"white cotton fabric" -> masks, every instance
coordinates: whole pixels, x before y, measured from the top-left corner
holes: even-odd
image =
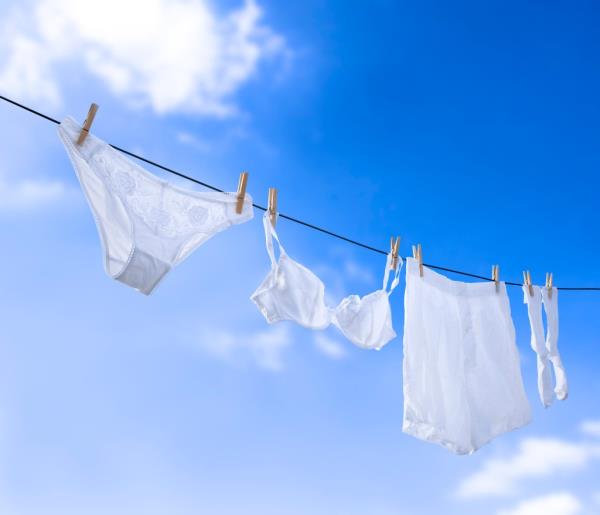
[[[252,199],[246,194],[242,214],[237,214],[235,210],[237,199],[235,194],[212,192],[198,192],[173,186],[143,169],[94,135],[89,134],[82,145],[75,144],[82,128],[70,116],[59,125],[58,132],[71,160],[94,217],[104,251],[105,270],[109,276],[147,295],[151,292],[169,271],[215,234],[233,225],[250,220],[253,216]]]
[[[334,323],[350,341],[363,348],[379,350],[396,336],[392,323],[392,315],[388,297],[398,284],[402,260],[400,260],[389,290],[387,290],[390,272],[391,255],[388,255],[382,288],[362,298],[354,294],[344,299],[337,308],[331,308],[325,304],[325,288],[321,280],[310,270],[287,255],[270,221],[269,216],[266,212],[263,221],[267,250],[271,263],[271,270],[251,297],[269,324],[288,319],[310,329],[323,329]],[[275,258],[273,239],[277,242],[279,250],[279,259]]]
[[[550,296],[548,288],[541,288],[535,285],[531,285],[532,293],[530,294],[528,285],[523,285],[524,302],[527,306],[528,315],[531,331],[531,347],[536,354],[538,391],[540,399],[544,407],[548,407],[553,403],[555,396],[560,400],[566,399],[568,395],[568,385],[565,371],[558,350],[558,290],[554,287]],[[547,333],[545,338],[542,315],[542,304],[544,305],[547,321]],[[550,363],[552,364],[556,384],[553,388],[553,377]]]
[[[556,397],[560,400],[565,400],[568,396],[568,383],[566,373],[558,349],[559,326],[558,317],[558,292],[557,288],[552,288],[551,296],[548,288],[542,288],[542,297],[547,320],[547,325],[546,346],[549,358],[553,366],[556,384],[554,390]]]
[[[523,284],[524,302],[527,306],[528,316],[530,324],[531,332],[530,346],[536,354],[537,368],[537,384],[539,396],[542,403],[546,408],[553,402],[552,381],[552,374],[549,366],[548,353],[545,342],[542,315],[542,298],[539,286],[532,286],[532,294],[529,293],[529,287]]]
[[[408,257],[406,273],[404,342],[404,412],[403,431],[418,438],[441,445],[458,454],[470,454],[497,436],[527,424],[531,418],[530,407],[524,391],[520,368],[520,360],[515,341],[515,332],[504,282],[500,283],[498,293],[494,282],[468,283],[453,281],[425,267],[420,278],[418,261]]]

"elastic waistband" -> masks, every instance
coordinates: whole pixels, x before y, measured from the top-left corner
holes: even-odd
[[[237,200],[237,193],[233,192],[198,191],[178,186],[150,172],[141,166],[134,164],[138,173],[151,180],[175,191],[210,202],[217,202],[227,204],[230,210],[229,217],[233,223],[241,223],[253,218],[253,200],[250,194],[246,192],[242,213],[238,214],[233,210]],[[71,153],[89,163],[94,155],[106,152],[119,155],[124,160],[131,162],[126,156],[122,155],[107,143],[90,132],[82,145],[75,144],[81,131],[81,126],[72,117],[68,116],[61,123],[59,127],[59,135]],[[96,167],[90,165],[90,169],[96,173]]]
[[[506,295],[506,287],[504,282],[499,282],[499,290],[497,293],[494,281],[469,283],[452,280],[424,266],[423,269],[423,277],[420,277],[418,263],[416,259],[409,257],[406,260],[406,272],[407,276],[414,276],[411,281],[422,281],[429,286],[456,296],[473,297],[495,296],[501,294]]]
[[[59,132],[72,151],[77,155],[87,161],[97,152],[110,146],[90,132],[82,145],[77,145],[76,142],[83,127],[68,115],[61,123],[59,127]]]

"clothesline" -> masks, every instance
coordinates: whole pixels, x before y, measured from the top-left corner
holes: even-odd
[[[380,254],[387,255],[388,252],[360,242],[329,230],[299,219],[282,213],[278,213],[278,217],[323,233],[349,243]],[[177,171],[134,153],[127,150],[111,144],[114,149],[138,160],[153,166],[164,171],[180,177],[211,190],[218,192],[224,192],[224,190]],[[23,104],[22,104],[0,94],[0,99],[47,120],[55,124],[60,125],[60,121]],[[479,275],[463,271],[430,264],[422,263],[429,268],[487,281],[493,281],[492,278]],[[566,291],[600,291],[600,287],[559,287],[556,289]],[[505,285],[522,287],[522,283],[505,281]],[[264,206],[253,203],[254,208],[264,211],[268,209]]]

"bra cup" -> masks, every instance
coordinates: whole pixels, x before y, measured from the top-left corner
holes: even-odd
[[[324,303],[324,286],[321,280],[312,272],[286,255],[282,255],[279,263],[276,286],[280,293],[280,310],[286,319],[291,319],[308,328],[321,329],[330,325],[332,316],[329,308]]]
[[[279,311],[278,297],[275,292],[277,291],[274,285],[276,280],[275,273],[271,272],[263,281],[250,298],[255,304],[266,319],[267,323],[271,324],[283,319]]]
[[[285,254],[281,254],[278,264],[251,298],[257,305],[269,323],[281,320],[291,320],[306,327],[314,329],[322,329],[330,325],[332,317],[331,311],[324,303],[324,285],[316,275],[300,264],[291,259]]]
[[[334,323],[348,339],[358,346],[368,349],[380,349],[396,336],[392,326],[391,313],[387,291],[379,290],[361,298],[357,295],[352,295],[344,299],[335,311]]]

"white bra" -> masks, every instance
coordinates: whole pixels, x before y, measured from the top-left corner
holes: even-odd
[[[347,296],[334,310],[325,304],[324,286],[321,280],[311,271],[287,255],[270,221],[269,216],[266,212],[263,220],[267,252],[271,261],[271,270],[251,297],[269,324],[284,320],[290,320],[310,329],[323,329],[333,323],[351,341],[358,346],[369,349],[380,349],[396,336],[392,323],[391,310],[388,297],[398,284],[400,270],[403,263],[401,258],[388,292],[387,289],[391,260],[391,255],[387,256],[383,285],[381,289],[361,298],[357,295]],[[279,252],[279,260],[275,259],[273,238],[277,241]]]

